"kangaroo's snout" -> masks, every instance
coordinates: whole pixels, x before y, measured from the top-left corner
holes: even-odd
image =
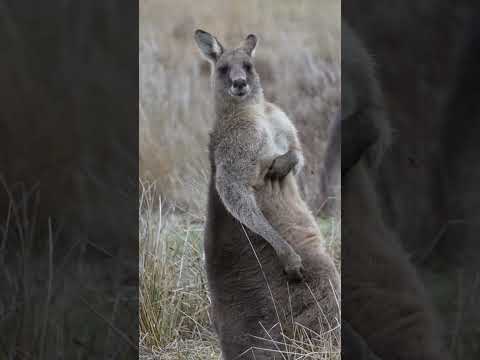
[[[233,87],[239,90],[243,90],[244,86],[245,88],[247,84],[246,79],[242,78],[237,79],[233,80],[232,85],[233,83]]]
[[[231,76],[231,84],[230,93],[232,96],[239,97],[244,97],[249,91],[249,87],[247,82],[247,78],[245,72],[241,71],[232,71]]]

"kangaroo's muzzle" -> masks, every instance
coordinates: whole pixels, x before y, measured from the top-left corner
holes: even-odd
[[[242,70],[235,70],[237,69],[233,70],[232,71],[230,75],[232,84],[229,91],[231,96],[239,97],[243,97],[249,93],[250,89],[249,85],[248,85],[245,72]]]

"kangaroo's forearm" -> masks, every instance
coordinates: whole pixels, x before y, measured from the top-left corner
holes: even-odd
[[[277,254],[281,256],[290,250],[290,246],[274,229],[265,217],[257,205],[253,191],[249,189],[248,185],[237,182],[223,181],[217,181],[217,190],[219,195],[227,210],[239,221],[252,231],[263,237],[274,249]]]

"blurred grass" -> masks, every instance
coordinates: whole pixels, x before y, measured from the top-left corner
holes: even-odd
[[[166,201],[170,201],[183,208],[198,212],[204,208],[209,169],[207,151],[208,133],[212,125],[212,106],[208,67],[197,51],[192,35],[196,28],[202,28],[215,34],[225,46],[235,46],[247,33],[256,33],[260,40],[256,58],[256,66],[260,74],[267,98],[277,103],[290,115],[300,132],[301,140],[305,148],[307,167],[301,177],[300,184],[309,204],[316,213],[320,207],[320,167],[329,123],[340,107],[340,0],[306,1],[266,1],[252,0],[233,2],[211,0],[199,2],[183,0],[175,1],[141,1],[140,12],[140,171],[141,179],[155,180]]]

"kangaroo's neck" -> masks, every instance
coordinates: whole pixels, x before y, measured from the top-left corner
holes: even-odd
[[[262,91],[244,100],[240,101],[227,97],[224,95],[215,95],[215,109],[216,121],[224,123],[227,122],[235,122],[241,120],[249,120],[263,113],[265,106],[265,100]]]

